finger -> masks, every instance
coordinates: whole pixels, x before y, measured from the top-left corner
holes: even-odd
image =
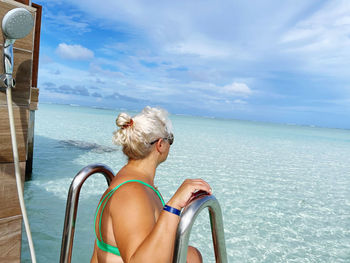
[[[201,179],[196,179],[191,182],[193,183],[197,183],[207,185],[209,187],[211,186],[205,181]]]
[[[193,193],[199,191],[197,190],[202,190],[207,192],[210,193],[212,192],[210,185],[206,183],[202,182],[196,182],[191,185],[191,190],[189,190]]]
[[[209,185],[205,180],[201,179],[192,179],[192,182],[198,183],[199,182],[204,183],[208,185],[210,187]]]

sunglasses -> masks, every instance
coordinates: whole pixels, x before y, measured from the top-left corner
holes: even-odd
[[[163,140],[167,140],[170,146],[171,145],[172,145],[174,141],[174,136],[171,132],[167,138],[162,138]],[[152,145],[157,142],[160,138],[150,143]]]

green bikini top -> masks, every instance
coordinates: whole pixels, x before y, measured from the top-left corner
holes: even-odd
[[[158,190],[153,187],[150,185],[142,181],[138,180],[129,180],[120,184],[107,193],[107,195],[102,199],[97,208],[96,214],[95,217],[95,226],[96,224],[97,215],[99,211],[102,204],[103,202],[104,204],[102,208],[99,221],[99,225],[98,229],[99,229],[100,240],[99,240],[96,232],[96,228],[95,227],[95,232],[97,245],[100,249],[106,252],[109,252],[114,254],[120,256],[120,253],[118,248],[110,245],[104,242],[102,238],[101,229],[101,223],[103,211],[108,201],[115,191],[121,186],[129,182],[138,182],[152,189],[157,194],[161,201],[164,207],[165,203],[163,199]]]

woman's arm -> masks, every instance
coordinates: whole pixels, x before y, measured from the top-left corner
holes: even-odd
[[[160,214],[157,222],[153,212],[155,212],[146,190],[141,184],[135,183],[130,183],[118,189],[118,194],[112,197],[111,204],[111,214],[113,225],[114,236],[124,262],[128,263],[143,262],[141,263],[154,262],[172,262],[174,245],[176,232],[180,217],[176,215],[163,210]],[[203,190],[211,193],[210,187],[206,182],[200,179],[194,180],[186,180],[180,187],[167,204],[179,210],[186,205],[193,192],[197,190]],[[115,206],[119,210],[113,209]]]

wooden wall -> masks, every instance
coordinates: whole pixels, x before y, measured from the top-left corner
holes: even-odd
[[[13,105],[19,155],[22,179],[23,184],[28,150],[28,133],[31,134],[28,130],[30,122],[31,111],[36,110],[38,101],[37,76],[39,47],[40,29],[41,7],[35,4],[31,7],[22,3],[10,0],[0,0],[0,21],[9,10],[18,7],[25,7],[31,12],[36,22],[34,29],[29,35],[22,39],[16,40],[14,47],[14,77],[16,80],[16,86],[13,90]],[[20,262],[22,222],[22,217],[18,199],[13,160],[6,96],[5,90],[1,88],[0,93],[0,262]],[[1,53],[0,74],[3,74],[2,49],[2,32],[0,29],[0,47]],[[33,84],[33,77],[35,80]]]

